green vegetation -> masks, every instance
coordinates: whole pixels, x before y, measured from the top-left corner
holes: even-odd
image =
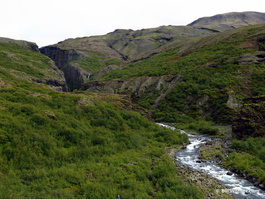
[[[121,60],[113,58],[107,58],[106,56],[99,53],[95,53],[91,52],[87,54],[87,57],[78,59],[78,60],[71,61],[70,64],[81,67],[82,68],[95,74],[101,69],[107,66],[112,65],[119,65],[121,61]]]
[[[255,138],[251,137],[245,140],[234,140],[232,143],[232,147],[238,150],[244,151],[251,154],[256,156],[264,162],[265,162],[265,138]]]
[[[252,76],[253,86],[253,94],[256,96],[264,95],[265,93],[265,86],[264,88],[265,80],[265,71],[260,72],[260,71],[258,72],[254,72]]]
[[[82,95],[76,95],[64,94],[37,89],[26,83],[27,88],[19,88],[1,89],[0,108],[0,153],[0,188],[3,198],[114,198],[116,194],[120,194],[125,198],[170,198],[174,195],[174,198],[202,198],[202,194],[195,186],[188,187],[182,180],[177,177],[177,172],[171,159],[165,156],[165,146],[170,147],[187,141],[187,137],[175,131],[159,127],[137,113],[122,110],[112,103],[104,102],[100,99]],[[87,106],[80,106],[79,101],[87,97],[91,98],[92,104]]]
[[[245,140],[234,140],[232,143],[232,147],[238,151],[239,152],[232,153],[223,164],[226,167],[233,170],[246,175],[251,179],[256,179],[254,184],[265,184],[265,138],[251,138],[251,137]]]
[[[233,72],[237,69],[232,66],[233,61],[237,59],[241,55],[250,51],[248,50],[244,50],[240,47],[233,44],[235,43],[227,43],[222,45],[218,44],[213,44],[207,45],[185,56],[177,53],[178,49],[174,49],[167,52],[156,55],[149,58],[129,65],[125,67],[121,70],[114,70],[105,75],[105,79],[113,79],[117,78],[126,79],[130,77],[149,76],[153,76],[169,74],[176,73],[185,72],[184,78],[187,75],[193,75],[189,72],[196,68],[199,73],[206,72],[205,77],[209,74],[214,74],[217,68],[222,70],[217,72],[223,71],[227,72]],[[211,61],[215,65],[213,69],[213,65],[210,67],[206,65]],[[229,65],[222,66],[229,59]],[[233,56],[233,60],[231,60],[231,56]]]
[[[35,83],[15,78],[4,69],[0,69],[0,186],[1,198],[114,198],[119,193],[125,198],[203,198],[203,194],[195,185],[188,184],[178,177],[173,161],[166,154],[166,149],[182,143],[187,142],[187,136],[171,130],[163,128],[149,121],[138,113],[123,110],[117,105],[123,101],[119,97],[108,95],[91,95],[79,92],[75,93],[62,93],[53,91]],[[14,66],[10,60],[10,66]]]
[[[0,66],[5,68],[8,69],[16,70],[18,75],[25,75],[25,74],[30,76],[40,78],[44,77],[43,71],[42,73],[41,70],[49,68],[49,64],[48,64],[50,60],[49,58],[33,50],[26,46],[22,46],[14,43],[10,43],[6,42],[8,43],[0,43]]]
[[[47,71],[51,68],[49,64],[50,59],[26,46],[8,42],[0,42],[0,190],[2,198],[114,198],[118,193],[124,198],[204,198],[203,193],[196,187],[180,178],[173,162],[166,154],[168,149],[187,142],[187,136],[175,131],[161,127],[146,119],[138,113],[130,111],[130,101],[122,96],[108,94],[91,94],[76,90],[72,93],[64,93],[53,91],[47,86],[16,78],[20,76],[39,78],[44,78]],[[150,110],[154,119],[160,122],[168,122],[175,123],[178,127],[201,133],[215,136],[219,134],[218,130],[212,127],[215,122],[229,124],[235,119],[236,112],[235,108],[228,107],[227,102],[232,93],[234,98],[240,102],[249,97],[259,97],[265,95],[264,72],[264,64],[254,62],[247,64],[239,62],[243,54],[255,54],[255,50],[244,46],[246,42],[254,42],[257,47],[264,48],[264,43],[254,39],[264,37],[263,26],[232,34],[215,42],[208,42],[209,37],[198,42],[195,47],[180,53],[178,48],[173,49],[130,64],[119,70],[112,70],[101,77],[102,82],[115,79],[125,79],[143,76],[164,76],[168,82],[178,76],[182,76],[169,93],[162,89],[154,91],[148,88],[142,96],[136,96],[138,104]],[[265,176],[264,139],[250,138],[245,140],[235,141],[231,144],[239,152],[231,154],[224,163],[225,167],[229,168],[259,179],[259,183],[264,183]],[[88,57],[70,62],[85,69],[96,73],[106,66],[120,64],[119,59],[110,59],[99,53],[92,53]],[[244,111],[253,117],[253,109],[259,121],[264,121],[259,114],[263,106],[253,103]],[[251,120],[244,116],[245,125],[259,126]],[[262,136],[264,131],[262,126],[255,135]],[[161,100],[154,109],[155,100],[160,96]],[[161,97],[161,90],[165,95]],[[215,150],[221,153],[219,148]]]
[[[184,129],[192,132],[196,132],[200,134],[206,134],[211,136],[212,135],[216,136],[219,135],[219,130],[216,128],[211,127],[215,125],[216,124],[210,121],[200,120],[195,120],[191,122],[176,123],[182,129]]]
[[[242,29],[235,33],[220,33],[217,40],[214,36],[210,36],[199,41],[192,50],[188,50],[180,53],[178,48],[172,49],[168,51],[131,64],[125,67],[121,70],[114,70],[104,75],[105,80],[135,78],[143,76],[163,76],[169,79],[179,74],[182,78],[157,106],[153,109],[154,104],[159,95],[159,91],[153,92],[149,90],[141,96],[136,97],[138,104],[152,111],[153,116],[157,122],[167,122],[174,123],[180,128],[205,134],[215,135],[219,135],[218,129],[212,127],[216,122],[220,124],[234,124],[234,133],[237,137],[245,138],[249,136],[255,136],[264,137],[264,121],[263,117],[264,107],[264,102],[256,102],[265,96],[265,73],[264,62],[258,62],[253,60],[262,58],[262,55],[254,57],[257,49],[264,50],[264,25],[254,27]],[[264,145],[264,138],[249,138],[246,140],[235,140],[231,146],[239,151],[230,155],[224,163],[224,166],[247,176],[259,179],[254,183],[264,184],[265,180]],[[228,107],[227,103],[231,93],[238,103],[244,105],[240,109]],[[206,155],[218,154],[223,160],[223,151],[218,148]],[[251,55],[246,62],[240,61],[243,55]],[[246,98],[253,98],[253,102],[243,100]],[[208,42],[213,39],[215,42]]]
[[[226,156],[226,152],[222,145],[224,144],[220,141],[216,141],[213,143],[209,143],[212,144],[209,148],[209,145],[204,145],[203,147],[199,148],[199,152],[202,158],[211,160],[214,159],[218,161],[218,162],[221,161],[225,160],[227,158]]]
[[[103,76],[106,80],[135,78],[142,76],[164,76],[169,78],[181,74],[182,81],[177,83],[175,87],[165,97],[153,111],[155,119],[159,121],[176,122],[180,122],[184,121],[183,117],[198,119],[204,119],[220,123],[229,124],[233,119],[234,110],[228,107],[226,103],[231,92],[236,93],[235,97],[239,102],[246,97],[265,95],[264,72],[264,65],[256,62],[245,64],[237,62],[242,55],[255,53],[254,49],[241,47],[247,43],[254,42],[258,36],[264,36],[264,33],[260,33],[265,27],[260,26],[255,29],[232,34],[228,37],[220,33],[220,38],[224,37],[224,39],[219,39],[215,42],[207,42],[207,39],[211,40],[213,36],[203,39],[196,44],[198,47],[186,52],[178,53],[179,49],[174,49],[131,64],[119,70],[113,70]],[[151,109],[157,97],[157,91],[153,92],[147,91],[144,95],[137,98],[140,105],[146,108]],[[257,41],[257,46],[261,43]]]

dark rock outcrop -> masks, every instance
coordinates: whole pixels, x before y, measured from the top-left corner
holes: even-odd
[[[63,70],[65,77],[67,83],[69,88],[72,90],[76,89],[80,89],[83,84],[85,80],[88,75],[88,73],[84,71],[80,68],[73,66],[69,64],[63,68]]]
[[[250,63],[257,64],[265,64],[265,52],[263,51],[258,51],[257,53],[253,54],[248,54],[242,55],[238,61],[235,63],[240,64],[252,64]]]
[[[73,49],[69,50],[62,49],[55,46],[48,46],[46,47],[40,48],[40,52],[45,55],[49,57],[55,62],[56,66],[60,69],[62,69],[67,66],[70,61],[75,60],[76,60],[82,57],[82,54],[77,52],[77,51]]]
[[[168,77],[164,76],[158,77],[148,77],[148,76],[136,78],[132,78],[128,80],[114,80],[110,82],[107,84],[102,83],[93,81],[94,82],[89,82],[83,85],[81,89],[84,90],[91,92],[102,92],[118,94],[131,94],[132,97],[135,102],[138,98],[148,93],[156,94],[156,98],[154,102],[153,107],[154,108],[158,105],[160,101],[164,99],[167,94],[171,91],[178,82],[182,81],[181,75],[178,75],[174,77]]]
[[[55,46],[48,46],[40,49],[40,52],[54,60],[58,68],[64,72],[65,79],[69,88],[72,90],[77,89],[79,89],[83,83],[84,83],[88,76],[89,72],[84,71],[82,68],[71,65],[70,62],[81,58],[84,57],[81,53],[73,49],[69,50],[65,50],[57,47]]]

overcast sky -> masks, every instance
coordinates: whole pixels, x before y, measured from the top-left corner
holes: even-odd
[[[186,25],[201,17],[232,12],[252,11],[265,12],[265,0],[253,0],[249,1],[237,0],[162,0],[135,0],[131,1],[121,0],[36,0],[8,0],[1,2],[0,19],[1,24],[0,37],[5,37],[30,41],[37,43],[40,47],[43,46],[53,44],[66,39],[86,36],[99,35],[103,35],[113,31],[118,28],[125,29],[131,29],[135,30],[158,27],[164,25]]]

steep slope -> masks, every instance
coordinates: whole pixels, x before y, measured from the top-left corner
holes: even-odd
[[[114,69],[119,69],[127,65],[131,62],[135,62],[140,59],[145,59],[149,57],[162,52],[173,47],[179,47],[182,51],[194,44],[189,42],[201,37],[206,36],[221,31],[265,22],[264,13],[252,12],[243,12],[241,13],[228,13],[206,18],[201,18],[193,22],[187,26],[163,26],[156,28],[137,30],[138,31],[118,29],[106,35],[87,37],[72,39],[68,39],[57,44],[41,48],[40,51],[54,60],[57,66],[64,72],[67,83],[71,90],[79,89],[86,83],[93,79],[97,79],[104,74]]]
[[[55,89],[60,90],[64,90],[64,91],[68,90],[64,76],[62,72],[57,68],[52,60],[40,53],[39,53],[37,45],[33,43],[24,41],[20,41],[4,38],[0,38],[0,68],[3,74],[4,73],[12,74],[13,78],[23,79],[31,81],[32,80],[36,82],[51,85]],[[0,81],[4,84],[4,80]],[[1,78],[2,79],[2,74]],[[3,77],[4,78],[8,77]]]
[[[68,85],[72,90],[80,89],[92,92],[104,92],[131,95],[134,101],[146,108],[153,110],[154,117],[159,121],[178,122],[187,121],[186,115],[190,118],[201,118],[227,124],[231,124],[235,114],[242,106],[244,97],[255,97],[263,94],[263,86],[257,82],[264,70],[264,26],[247,26],[250,24],[263,22],[264,13],[246,12],[243,13],[231,13],[215,16],[206,22],[214,26],[224,21],[233,25],[234,29],[223,32],[209,31],[210,27],[197,28],[192,26],[183,27],[165,26],[157,28],[136,31],[128,30],[117,30],[106,35],[73,39],[69,39],[54,45],[42,48],[41,52],[53,59],[59,68],[64,71]],[[247,25],[246,28],[234,28]],[[199,25],[195,22],[190,25]]]
[[[264,75],[265,53],[264,49],[265,37],[265,25],[250,26],[220,33],[205,37],[185,50],[177,48],[168,51],[131,64],[121,69],[113,70],[103,76],[100,81],[93,81],[84,85],[83,90],[101,92],[124,93],[131,94],[136,102],[149,109],[153,110],[154,116],[158,121],[179,122],[188,121],[186,116],[193,118],[202,118],[215,121],[221,123],[229,124],[233,121],[234,115],[242,106],[244,98],[261,96],[265,94],[263,73]]]
[[[114,198],[118,194],[125,198],[152,198],[167,195],[173,196],[178,194],[181,198],[189,197],[204,198],[202,191],[190,183],[186,183],[178,176],[172,159],[166,155],[167,149],[187,141],[187,137],[181,133],[160,127],[138,113],[131,110],[136,110],[147,114],[144,109],[132,104],[128,96],[105,94],[89,94],[85,92],[70,93],[66,92],[60,92],[65,84],[61,73],[49,58],[39,53],[35,44],[28,42],[1,38],[0,47],[0,186],[1,198],[18,198],[23,199],[40,198]],[[50,79],[60,83],[59,85],[50,85]]]
[[[233,134],[235,138],[240,139],[246,138],[249,137],[264,137],[265,133],[265,102],[265,95],[258,97],[246,98],[243,103],[243,105],[235,120],[233,122]],[[264,84],[264,78],[261,82],[263,81]]]
[[[255,174],[262,177],[261,183],[265,182],[264,171],[264,139],[260,139],[264,134],[265,56],[265,24],[237,29],[215,34],[209,31],[191,27],[180,29],[193,32],[191,37],[196,39],[188,42],[182,32],[172,39],[161,39],[162,45],[154,46],[153,36],[147,31],[142,42],[130,41],[135,31],[118,30],[111,34],[103,42],[102,37],[80,38],[80,42],[76,47],[74,39],[41,49],[43,53],[49,55],[64,72],[71,89],[79,88],[84,89],[70,93],[57,91],[67,90],[64,78],[52,60],[39,53],[35,44],[29,42],[1,39],[0,46],[0,189],[3,198],[97,198],[113,198],[119,193],[125,198],[161,198],[165,196],[171,198],[205,198],[202,192],[195,186],[182,180],[176,173],[176,169],[172,161],[165,155],[171,147],[187,142],[187,137],[177,132],[162,128],[131,110],[139,110],[144,114],[148,114],[147,110],[139,107],[131,102],[131,98],[140,105],[150,110],[156,120],[178,123],[187,123],[192,130],[195,120],[200,119],[227,124],[234,124],[235,137],[261,136],[254,140],[235,142],[233,147],[253,153],[254,158],[248,154],[231,156],[226,166],[237,170],[249,170],[251,175]],[[127,48],[143,49],[141,56],[137,57],[138,49],[127,54]],[[208,36],[196,38],[204,34]],[[86,40],[90,40],[88,47]],[[93,93],[85,91],[102,92]],[[143,51],[148,48],[148,53]]]
[[[85,83],[89,81],[91,77],[93,78],[114,69],[120,68],[127,63],[139,59],[161,52],[161,51],[174,45],[180,45],[195,38],[206,35],[212,34],[214,32],[207,30],[203,30],[199,28],[180,26],[163,26],[158,28],[138,30],[137,31],[129,30],[116,30],[113,32],[106,35],[80,38],[74,39],[69,39],[54,45],[41,48],[40,51],[54,60],[57,66],[64,71],[67,83],[71,89],[78,89]]]
[[[265,23],[265,13],[253,12],[231,12],[233,13],[219,14],[214,16],[208,17],[204,17],[200,18],[189,24],[188,25],[188,26],[201,27],[210,29],[218,31],[222,31],[226,30],[233,29],[245,26],[260,24]]]

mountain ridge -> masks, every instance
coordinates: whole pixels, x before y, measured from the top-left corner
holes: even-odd
[[[88,81],[87,77],[97,77],[102,75],[111,70],[121,68],[128,63],[147,58],[154,55],[162,52],[173,47],[188,48],[188,42],[192,45],[201,37],[213,34],[217,32],[235,28],[225,28],[221,29],[215,28],[216,23],[222,26],[234,23],[233,27],[249,25],[255,23],[265,22],[265,14],[256,12],[234,12],[224,14],[216,15],[212,17],[204,17],[197,20],[186,26],[162,26],[155,28],[136,30],[117,29],[105,35],[78,38],[74,39],[67,39],[56,44],[40,48],[40,52],[48,56],[55,61],[56,65],[63,70],[65,70],[66,78],[69,85],[70,89],[74,90],[79,88]],[[68,71],[75,71],[74,73],[78,74],[78,78],[76,78]],[[206,21],[208,20],[208,24],[201,24],[197,21]],[[222,20],[227,19],[226,24]],[[238,21],[240,22],[238,26]],[[242,24],[240,23],[246,21]]]
[[[255,25],[259,24],[264,23],[265,19],[265,13],[255,12],[247,11],[249,12],[233,12],[222,14],[218,14],[213,16],[207,17],[203,17],[196,20],[187,25],[188,26],[202,27],[212,29],[218,31],[223,31],[237,28],[250,25]]]
[[[55,62],[60,68],[64,64],[64,70],[69,70],[65,68],[76,68],[75,70],[80,74],[78,82],[74,82],[76,78],[70,74],[66,78],[71,89],[78,89],[84,83],[88,81],[87,76],[92,74],[94,76],[101,75],[113,69],[117,69],[130,62],[138,60],[158,53],[174,45],[182,45],[183,41],[187,42],[200,36],[212,34],[212,31],[204,30],[198,28],[181,26],[174,27],[172,26],[162,26],[162,27],[137,31],[126,30],[117,30],[106,35],[80,38],[74,39],[69,39],[54,45],[40,48],[40,52],[48,56],[55,61]]]

